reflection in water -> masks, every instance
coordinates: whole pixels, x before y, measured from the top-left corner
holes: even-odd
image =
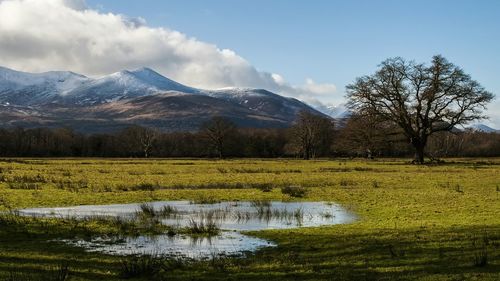
[[[265,247],[275,246],[275,244],[265,240],[247,236],[233,231],[224,231],[220,235],[212,237],[193,237],[182,235],[170,236],[166,235],[130,237],[120,241],[111,239],[95,239],[91,241],[79,240],[65,240],[64,242],[77,246],[86,248],[89,252],[100,252],[117,255],[144,254],[151,254],[165,256],[199,258],[205,258],[220,255],[238,256],[247,252],[252,252],[260,248]]]
[[[317,202],[269,202],[265,201],[247,202],[223,202],[212,204],[192,204],[188,201],[164,201],[144,204],[134,204],[83,206],[60,208],[41,208],[19,210],[22,215],[51,216],[67,216],[81,218],[91,216],[111,216],[129,219],[153,218],[166,225],[182,227],[188,227],[192,224],[214,224],[222,230],[217,236],[207,237],[180,235],[171,236],[167,235],[128,237],[120,239],[112,238],[99,238],[88,241],[80,240],[64,241],[73,245],[84,247],[88,250],[120,255],[133,254],[149,254],[153,253],[170,256],[183,256],[197,258],[204,258],[219,254],[232,255],[238,255],[264,247],[275,246],[271,242],[242,234],[238,231],[247,231],[271,229],[280,229],[349,223],[354,220],[354,216],[338,205],[329,203]]]

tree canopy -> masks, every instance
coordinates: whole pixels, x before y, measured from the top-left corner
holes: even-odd
[[[458,126],[466,124],[472,121],[484,118],[483,111],[488,103],[493,99],[493,94],[487,91],[460,68],[439,55],[433,57],[430,65],[408,61],[402,58],[392,58],[382,62],[375,74],[358,78],[354,83],[347,86],[348,107],[358,114],[379,117],[397,124],[403,131],[415,150],[415,162],[424,163],[424,150],[429,136],[440,131],[449,131]]]

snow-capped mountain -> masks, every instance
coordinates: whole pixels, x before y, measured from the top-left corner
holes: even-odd
[[[347,110],[343,104],[337,105],[333,105],[318,103],[320,104],[313,105],[314,108],[320,112],[335,119],[343,119],[348,118],[351,114],[348,109]]]
[[[469,127],[469,128],[475,131],[487,133],[500,133],[500,130],[495,129],[488,126],[484,124],[475,124]]]
[[[285,127],[291,125],[300,111],[304,110],[320,114],[321,113],[304,103],[292,98],[287,98],[262,89],[236,88],[229,88],[218,90],[205,90],[189,87],[169,79],[148,68],[142,68],[130,71],[124,70],[96,79],[70,72],[48,72],[36,74],[16,71],[0,67],[0,119],[5,126],[18,126],[31,127],[46,126],[51,127],[68,126],[87,132],[115,130],[133,124],[152,126],[165,130],[195,130],[205,121],[215,115],[226,116],[241,126],[254,127]]]
[[[30,73],[22,72],[0,67],[0,104],[29,105],[33,105],[41,103],[45,103],[59,96],[63,96],[71,91],[88,83],[91,79],[82,75],[66,71],[54,71],[34,74]]]
[[[252,111],[274,113],[276,114],[294,116],[302,110],[306,109],[308,110],[312,109],[310,106],[294,98],[287,98],[263,89],[241,88],[225,88],[214,91],[207,91],[203,94],[216,98],[221,99],[235,103]]]
[[[97,79],[89,81],[79,87],[75,88],[68,94],[60,97],[58,100],[60,102],[82,104],[80,105],[99,104],[109,102],[120,99],[139,97],[156,93],[168,91],[175,91],[187,93],[199,93],[199,90],[183,85],[167,78],[148,68],[141,68],[133,71],[125,70]]]

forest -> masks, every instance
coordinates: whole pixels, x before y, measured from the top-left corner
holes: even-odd
[[[283,157],[297,158],[344,157],[378,158],[383,157],[412,157],[414,152],[409,141],[397,126],[384,121],[358,116],[354,116],[348,119],[335,121],[331,119],[307,113],[301,113],[295,126],[285,129],[242,128],[237,126],[229,120],[222,117],[215,117],[201,126],[197,132],[161,132],[151,128],[132,126],[119,131],[105,134],[82,134],[70,128],[0,128],[0,157],[191,157],[217,158],[236,157],[268,158]],[[426,148],[426,156],[432,160],[447,157],[500,157],[500,133],[488,133],[470,129],[456,130],[441,132],[431,135]]]

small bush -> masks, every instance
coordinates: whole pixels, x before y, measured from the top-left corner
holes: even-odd
[[[355,185],[355,182],[354,181],[345,179],[341,179],[339,183],[340,186],[343,187],[351,186]]]
[[[307,193],[307,189],[301,186],[284,186],[286,187],[282,187],[281,190],[282,194],[284,194],[288,195],[292,197],[300,198],[305,196]]]
[[[222,174],[228,173],[228,170],[224,168],[220,167],[219,167],[216,169],[220,172],[218,173],[224,173]]]
[[[145,191],[153,191],[160,188],[158,184],[148,183],[144,183],[146,182],[142,183],[141,183],[133,187],[132,186],[132,190],[138,191],[136,190]]]
[[[255,185],[255,188],[261,190],[263,192],[271,192],[273,188],[274,187],[270,184],[264,183],[263,184]]]

